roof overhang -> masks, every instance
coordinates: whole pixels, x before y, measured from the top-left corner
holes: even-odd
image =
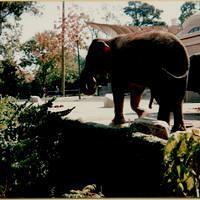
[[[87,25],[93,28],[103,32],[104,33],[111,36],[112,37],[114,37],[121,34],[134,33],[132,32],[144,31],[157,30],[161,30],[174,33],[175,34],[176,34],[182,29],[178,26],[173,26],[169,27],[165,26],[134,26],[122,25],[108,24],[104,24],[92,22],[86,22]]]

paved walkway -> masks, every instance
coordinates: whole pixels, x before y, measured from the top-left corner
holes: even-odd
[[[81,96],[81,97],[80,101],[77,95],[73,97],[60,97],[55,100],[54,105],[63,105],[63,107],[57,108],[53,108],[49,109],[55,112],[74,107],[75,105],[75,108],[67,117],[71,119],[77,119],[83,122],[94,122],[102,124],[109,125],[110,124],[113,117],[114,109],[112,108],[105,108],[104,105],[104,98],[106,97],[100,96]],[[184,119],[186,127],[188,127],[188,128],[192,126],[196,128],[200,128],[200,103],[184,103],[183,106]],[[148,108],[149,100],[144,98],[141,102],[140,106],[147,110],[149,114],[146,116],[157,119],[158,106],[157,104],[153,104],[151,109]],[[125,118],[130,122],[137,118],[137,116],[131,109],[128,95],[125,99],[124,112]],[[172,115],[171,124],[173,124],[173,117]]]

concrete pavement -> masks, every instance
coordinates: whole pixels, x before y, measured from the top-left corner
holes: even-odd
[[[64,107],[55,108],[55,107],[50,109],[51,111],[55,111],[55,112],[74,107],[75,105],[75,109],[67,116],[70,119],[79,120],[83,122],[93,122],[108,125],[110,124],[112,119],[113,119],[114,113],[114,108],[105,108],[104,105],[104,101],[105,97],[103,96],[81,96],[80,100],[78,96],[75,96],[71,97],[58,97],[54,103],[54,107],[55,105],[59,106],[63,106]],[[200,108],[200,103],[184,103],[183,106],[184,119],[186,127],[188,127],[188,128],[192,126],[196,128],[200,128]],[[137,118],[137,116],[131,109],[129,96],[126,96],[125,100],[124,109],[124,113],[126,120],[131,122],[132,121]],[[158,109],[158,105],[154,103],[152,106],[154,108],[150,109],[148,108],[149,100],[150,99],[142,99],[140,106],[145,109],[146,109],[148,113],[147,117],[155,118],[156,120]],[[171,118],[171,124],[173,124],[173,115]]]

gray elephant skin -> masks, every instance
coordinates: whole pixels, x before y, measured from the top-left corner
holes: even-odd
[[[124,96],[125,92],[129,91],[131,108],[137,113],[138,117],[141,117],[145,115],[145,111],[139,107],[140,100],[143,92],[146,87],[150,88],[153,98],[155,98],[159,105],[158,119],[170,123],[170,113],[173,112],[174,120],[174,124],[172,128],[172,132],[179,130],[185,130],[182,111],[182,106],[186,90],[187,76],[188,73],[189,59],[187,51],[179,39],[174,35],[170,33],[162,31],[145,31],[143,32],[121,35],[111,39],[97,39],[93,40],[89,48],[84,69],[82,71],[80,78],[80,86],[83,93],[87,95],[93,95],[96,89],[96,75],[109,74],[111,78],[112,89],[114,104],[114,119],[111,121],[115,124],[122,124],[126,122],[123,114]]]

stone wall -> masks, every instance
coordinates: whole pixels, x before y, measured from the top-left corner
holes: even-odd
[[[52,185],[55,184],[57,193],[61,193],[67,189],[77,189],[89,184],[96,184],[97,186],[106,197],[159,197],[168,195],[166,189],[165,191],[161,184],[162,180],[162,171],[163,149],[166,143],[166,141],[155,136],[138,133],[134,133],[128,128],[115,128],[93,123],[89,123],[85,124],[78,121],[67,120],[62,131],[64,131],[64,136],[63,145],[60,151],[58,162],[56,162],[50,167],[54,170],[49,179],[53,180]]]

